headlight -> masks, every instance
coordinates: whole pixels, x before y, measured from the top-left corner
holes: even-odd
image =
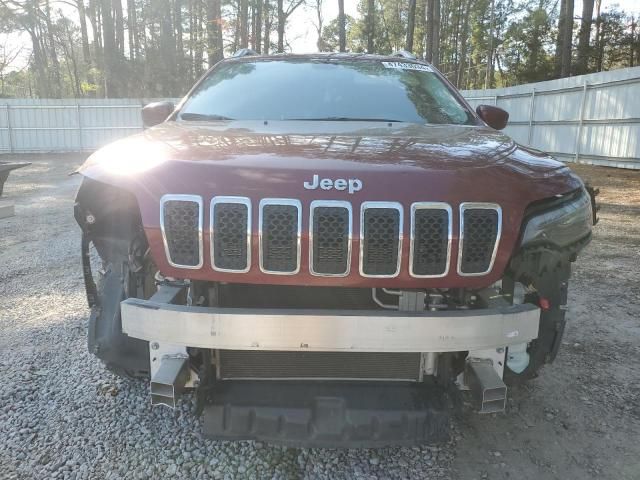
[[[588,235],[591,231],[593,217],[590,197],[584,189],[579,197],[556,208],[532,217],[527,223],[522,240],[522,245],[530,244],[535,242],[552,243],[560,248],[575,242]]]

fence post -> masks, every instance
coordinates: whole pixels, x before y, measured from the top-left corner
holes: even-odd
[[[78,104],[76,100],[77,125],[78,127],[78,131],[79,149],[81,153],[83,150],[82,129],[81,112],[79,102]]]
[[[584,114],[586,102],[587,92],[587,85],[586,80],[583,85],[583,91],[580,109],[579,114],[579,119],[574,148],[575,154],[574,162],[578,163],[581,147],[581,140],[584,121]]]
[[[13,139],[12,137],[11,116],[10,106],[9,104],[5,104],[6,111],[7,125],[8,140],[9,146],[9,153],[14,153]]]
[[[532,88],[530,100],[530,111],[529,115],[528,136],[528,144],[530,147],[533,137],[534,120],[535,110],[535,88]]]

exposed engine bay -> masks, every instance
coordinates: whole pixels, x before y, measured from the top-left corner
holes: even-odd
[[[315,436],[312,444],[339,445],[343,436],[348,445],[368,446],[400,441],[407,436],[407,426],[399,427],[398,420],[409,415],[420,427],[408,437],[412,440],[446,436],[449,407],[463,391],[469,391],[480,413],[504,411],[508,384],[535,376],[542,365],[554,361],[565,326],[564,316],[571,262],[588,237],[563,249],[538,244],[515,254],[502,280],[486,288],[446,288],[418,289],[325,287],[214,282],[163,277],[151,258],[133,196],[87,179],[78,194],[76,217],[83,230],[82,245],[85,284],[91,309],[89,349],[120,375],[149,379],[152,404],[174,407],[184,390],[196,389],[198,411],[204,414],[207,433],[216,438],[266,438],[275,441],[308,441],[308,434],[282,434],[283,430],[307,429],[318,418],[339,414],[343,419],[331,430]],[[326,405],[312,395],[321,385]],[[283,395],[294,403],[282,410]],[[277,405],[280,412],[275,420],[269,415]],[[376,393],[363,408],[362,397]],[[263,401],[245,404],[256,395]],[[334,389],[336,397],[324,396]]]

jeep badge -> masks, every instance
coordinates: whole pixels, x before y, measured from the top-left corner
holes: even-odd
[[[334,189],[341,191],[348,190],[348,194],[352,194],[361,190],[363,186],[362,180],[355,178],[346,179],[340,178],[333,180],[329,178],[320,178],[318,174],[314,174],[311,182],[307,181],[303,183],[305,189],[310,190],[314,190],[319,187],[324,190],[329,190]]]

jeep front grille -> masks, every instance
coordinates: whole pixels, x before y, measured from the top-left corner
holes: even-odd
[[[301,216],[302,207],[300,201],[287,199],[263,199],[260,203],[260,267],[263,272],[277,274],[296,274],[300,268],[300,250]]]
[[[331,201],[315,201],[311,203],[310,226],[310,270],[313,275],[334,276],[347,276],[350,270],[351,248],[352,211],[349,202]]]
[[[203,264],[203,239],[202,234],[203,222],[202,197],[190,195],[164,195],[161,200],[161,227],[166,254],[169,262],[174,267],[194,269],[201,268]]]
[[[250,269],[251,257],[251,204],[249,198],[239,197],[214,197],[211,204],[211,249],[212,265],[215,270],[233,272],[246,272]]]
[[[388,202],[364,202],[361,209],[361,230],[360,271],[361,275],[369,277],[394,277],[398,275],[400,270],[400,254],[402,246],[403,228],[403,209],[401,204]]]
[[[440,202],[417,202],[412,204],[408,219],[410,226],[409,258],[403,265],[404,209],[399,202],[363,202],[360,207],[359,238],[353,238],[354,221],[352,204],[346,201],[319,200],[311,202],[304,227],[308,234],[308,272],[317,276],[348,276],[351,270],[353,245],[359,246],[359,272],[362,277],[392,278],[401,274],[401,265],[413,278],[435,278],[448,276],[453,258],[457,258],[456,273],[461,276],[486,275],[492,270],[501,236],[503,214],[499,205],[488,203],[460,203],[457,255],[453,255],[453,218],[451,205]],[[300,272],[303,209],[300,200],[270,198],[259,201],[257,234],[259,239],[258,253],[260,271],[267,274],[292,275]],[[223,272],[247,273],[251,268],[253,247],[252,202],[248,197],[218,197],[211,200],[209,222],[211,268]],[[203,267],[203,202],[201,197],[192,195],[164,195],[161,201],[160,218],[166,256],[170,265],[179,268],[195,269]]]
[[[411,229],[410,267],[411,275],[415,277],[442,277],[448,274],[451,251],[452,229],[451,217],[452,211],[449,205],[442,203],[416,203],[412,204]]]
[[[501,234],[502,214],[501,209],[498,205],[485,203],[463,203],[460,207],[460,231],[459,250],[458,273],[464,276],[470,276],[483,275],[489,272],[492,268]]]

